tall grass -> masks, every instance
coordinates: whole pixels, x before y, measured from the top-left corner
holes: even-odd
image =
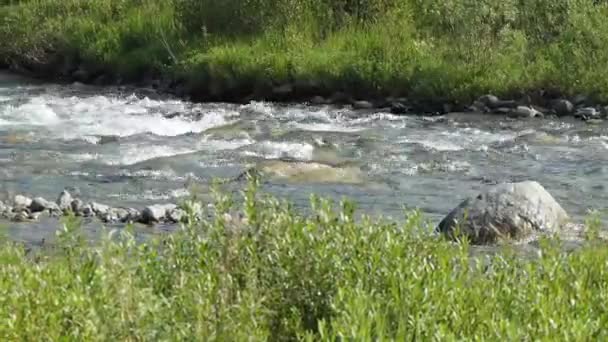
[[[317,93],[344,91],[366,97],[394,95],[452,100],[469,100],[484,92],[513,96],[532,89],[545,89],[568,95],[586,93],[600,100],[608,100],[608,71],[603,67],[608,61],[608,8],[606,2],[590,0],[493,1],[441,0],[231,0],[222,1],[200,0],[102,0],[93,2],[82,0],[4,0],[0,5],[0,57],[4,65],[43,63],[57,55],[84,60],[90,68],[132,79],[162,74],[172,78],[181,78],[200,92],[226,92],[232,90],[253,93],[258,89],[289,83],[311,84]]]
[[[473,257],[467,243],[452,244],[432,234],[419,213],[411,212],[403,224],[368,218],[358,219],[354,204],[345,201],[337,206],[326,200],[311,198],[311,215],[303,216],[294,211],[290,204],[258,194],[254,180],[243,194],[242,207],[234,208],[230,197],[217,191],[214,219],[185,226],[177,233],[138,243],[129,229],[110,232],[99,242],[91,244],[83,240],[74,217],[67,220],[52,249],[29,253],[21,246],[6,241],[0,249],[0,339],[11,340],[335,340],[600,340],[607,338],[608,308],[608,253],[606,248],[591,243],[574,252],[564,252],[554,240],[543,241],[538,258],[520,258],[506,250],[493,257]],[[244,214],[242,221],[222,214],[237,210]],[[194,208],[195,202],[187,202],[184,207]]]

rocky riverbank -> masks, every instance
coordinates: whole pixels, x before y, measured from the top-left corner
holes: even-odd
[[[44,216],[57,217],[72,214],[78,217],[89,218],[96,218],[105,223],[138,223],[150,225],[160,223],[173,224],[183,222],[188,216],[187,211],[175,204],[169,203],[155,204],[138,209],[134,208],[113,207],[108,205],[96,202],[86,202],[79,198],[75,198],[67,191],[62,191],[56,201],[50,201],[40,197],[31,198],[23,195],[17,195],[8,203],[0,202],[0,217],[16,222],[27,222],[36,221]],[[201,218],[202,208],[196,207],[193,214],[197,220]]]

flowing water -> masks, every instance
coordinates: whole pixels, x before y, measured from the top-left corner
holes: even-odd
[[[311,192],[337,199],[344,197],[354,199],[363,212],[402,219],[404,208],[420,208],[434,223],[465,198],[486,185],[506,181],[537,180],[547,188],[573,217],[581,220],[590,208],[604,209],[608,204],[608,124],[591,125],[572,119],[509,119],[502,116],[453,114],[440,117],[398,116],[376,111],[364,112],[327,106],[283,105],[255,102],[245,105],[223,104],[198,104],[153,95],[143,90],[43,84],[0,73],[0,176],[3,193],[20,193],[54,199],[66,187],[84,199],[110,204],[139,207],[151,203],[177,202],[188,195],[192,184],[208,184],[213,178],[236,178],[254,164],[271,173],[262,186],[265,191],[291,200],[301,208],[307,207]],[[52,233],[58,224],[45,221],[34,225],[1,223],[9,226],[9,234],[19,239],[32,241]]]

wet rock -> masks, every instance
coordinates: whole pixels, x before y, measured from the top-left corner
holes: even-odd
[[[531,181],[517,183],[505,183],[493,186],[488,188],[475,197],[467,199],[445,217],[437,227],[438,231],[454,239],[457,230],[474,244],[492,244],[502,239],[520,241],[535,237],[538,233],[554,233],[561,232],[569,220],[567,213],[539,183]]]
[[[41,212],[32,212],[28,214],[27,220],[34,221],[38,221],[40,218],[44,213],[44,211],[39,211]]]
[[[320,96],[315,96],[308,102],[313,105],[321,105],[326,104],[329,102],[324,97]]]
[[[14,213],[10,218],[11,221],[16,222],[25,222],[29,220],[29,214],[27,211],[23,210],[22,210]]]
[[[315,162],[283,161],[275,160],[277,161],[267,161],[259,163],[251,172],[256,172],[274,179],[282,179],[294,182],[330,183],[341,184],[361,184],[365,182],[365,178],[362,173],[359,167],[352,165],[336,166]]]
[[[141,219],[141,213],[139,210],[132,208],[127,208],[128,215],[126,216],[122,222],[127,223],[139,222]]]
[[[603,106],[602,108],[601,106],[600,113],[604,118],[608,118],[608,106]]]
[[[482,96],[478,98],[476,102],[478,102],[491,109],[499,107],[500,100],[497,96],[489,94]]]
[[[95,216],[95,213],[91,204],[85,204],[81,206],[81,208],[78,213],[80,216],[87,217],[91,217]]]
[[[596,108],[592,107],[584,107],[582,108],[578,108],[576,111],[574,116],[577,118],[583,119],[584,120],[597,119],[601,118],[601,114],[600,113]]]
[[[404,114],[408,114],[411,110],[411,106],[410,106],[404,102],[398,101],[397,102],[393,102],[390,107],[390,113],[400,115]]]
[[[61,210],[65,212],[70,210],[71,208],[72,210],[72,203],[73,199],[71,195],[68,191],[64,190],[60,194],[56,202],[60,209]]]
[[[539,111],[532,107],[524,106],[518,106],[510,112],[509,115],[513,117],[519,117],[523,118],[528,117],[528,118],[541,117],[544,115]]]
[[[82,214],[82,211],[85,205],[83,201],[79,199],[75,199],[70,203],[70,207],[73,213],[77,215]]]
[[[185,217],[186,213],[183,209],[178,208],[174,208],[176,209],[170,210],[167,214],[167,219],[172,222],[174,223],[178,223],[181,222],[184,217]]]
[[[32,203],[32,199],[28,197],[21,195],[16,195],[14,199],[14,207],[18,209],[23,209],[28,208],[30,207]]]
[[[512,108],[506,107],[499,107],[495,109],[494,108],[493,113],[497,114],[506,115],[508,115],[512,110]]]
[[[485,104],[485,103],[478,101],[474,101],[472,105],[468,108],[469,111],[475,113],[486,113],[490,111],[490,110]]]
[[[175,204],[155,204],[157,205],[152,205],[145,208],[142,212],[141,218],[141,222],[145,224],[150,224],[160,222],[165,220],[169,212],[173,210],[177,207]]]
[[[101,214],[100,218],[103,222],[110,223],[121,222],[125,222],[129,214],[129,210],[122,208],[109,208],[105,213]]]
[[[367,101],[355,101],[352,103],[353,109],[372,109],[374,106],[371,102]]]
[[[107,205],[94,202],[91,202],[90,205],[91,209],[95,215],[101,217],[107,213],[110,209],[111,208]]]
[[[551,102],[551,110],[553,110],[557,116],[564,116],[571,115],[574,111],[574,105],[569,101],[565,99],[559,99]]]
[[[55,203],[47,200],[41,197],[35,197],[29,207],[30,211],[33,213],[40,212],[48,210],[49,211],[60,211],[60,210],[59,206]]]

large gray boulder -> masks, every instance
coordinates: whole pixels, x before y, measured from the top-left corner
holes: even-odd
[[[568,215],[556,201],[539,183],[531,181],[517,183],[506,183],[490,187],[475,197],[469,198],[463,202],[443,219],[437,227],[438,231],[454,239],[457,231],[461,236],[466,237],[474,244],[491,244],[503,240],[510,240],[523,241],[536,236],[539,232],[548,234],[561,232],[569,221]]]
[[[151,224],[160,222],[165,220],[168,214],[173,210],[178,207],[174,204],[157,204],[146,207],[142,212],[141,215],[141,223],[147,224]]]

